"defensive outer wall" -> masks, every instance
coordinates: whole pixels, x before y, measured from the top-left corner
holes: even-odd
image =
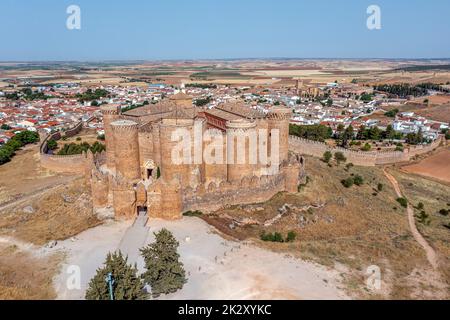
[[[436,140],[429,144],[407,148],[403,151],[371,151],[367,152],[350,150],[338,147],[331,147],[324,143],[304,139],[294,136],[289,136],[289,146],[290,150],[296,153],[318,157],[323,157],[324,152],[329,151],[334,154],[336,152],[342,152],[347,159],[348,162],[358,166],[371,166],[392,164],[411,161],[415,156],[427,153],[446,143],[445,137],[441,136]]]

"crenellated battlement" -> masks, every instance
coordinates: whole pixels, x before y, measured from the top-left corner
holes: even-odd
[[[110,115],[112,116],[121,114],[120,113],[120,105],[116,104],[105,104],[107,105],[102,105],[100,108],[102,114],[105,115]]]
[[[117,120],[111,123],[111,127],[114,133],[118,133],[135,132],[139,129],[139,124],[133,121],[129,120],[125,120],[121,119],[123,120]]]

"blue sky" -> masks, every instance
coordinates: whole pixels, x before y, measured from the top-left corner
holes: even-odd
[[[126,0],[0,0],[0,61],[59,60],[83,60],[198,59],[285,57],[299,58],[450,58],[450,1],[446,0],[289,0]],[[366,26],[366,8],[373,3],[381,7],[382,30],[369,31]],[[67,30],[66,25],[66,7],[76,3],[81,9],[81,30]]]

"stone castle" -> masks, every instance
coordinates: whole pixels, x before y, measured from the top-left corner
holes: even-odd
[[[297,192],[298,185],[303,173],[303,158],[289,152],[289,122],[291,110],[281,107],[275,107],[266,114],[239,104],[224,104],[212,109],[193,107],[192,97],[181,92],[157,103],[144,106],[122,113],[118,105],[111,104],[102,106],[106,148],[106,158],[96,162],[90,174],[94,208],[98,209],[112,207],[116,219],[132,219],[141,213],[146,213],[151,217],[170,219],[179,219],[184,211],[193,210],[210,212],[227,205],[261,202],[269,199],[278,192]],[[222,162],[212,163],[203,160],[179,163],[173,161],[173,151],[178,142],[173,139],[173,133],[182,130],[193,135],[209,133],[211,140],[200,142],[202,150],[210,150],[223,153],[218,157],[226,160]],[[237,139],[243,136],[245,152],[256,153],[249,148],[251,135],[246,134],[252,130],[259,130],[257,154],[264,154],[277,158],[278,162],[262,163],[249,161],[250,155],[244,162],[228,159],[236,156]],[[271,135],[277,130],[277,155],[273,154]],[[193,138],[192,144],[187,144],[193,149],[199,142]]]

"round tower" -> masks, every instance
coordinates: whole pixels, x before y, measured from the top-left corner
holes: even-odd
[[[114,170],[115,166],[114,153],[114,142],[112,130],[111,123],[118,119],[120,112],[120,106],[115,104],[101,105],[101,112],[103,115],[103,120],[105,136],[106,152],[106,158],[107,156],[106,164],[108,168]]]
[[[268,143],[269,149],[269,153],[271,156],[271,140],[277,136],[272,134],[271,130],[278,130],[279,143],[279,160],[281,164],[284,161],[288,160],[289,140],[289,124],[292,113],[291,109],[283,107],[273,107],[268,114],[268,119],[269,139]]]
[[[111,126],[114,139],[114,153],[116,173],[127,179],[132,180],[140,179],[141,176],[140,171],[139,148],[138,139],[138,124],[129,120],[118,120],[111,123]]]
[[[240,180],[244,177],[249,177],[253,176],[258,161],[257,140],[256,123],[245,119],[239,119],[226,122],[227,134],[227,177],[228,181],[235,181]]]

